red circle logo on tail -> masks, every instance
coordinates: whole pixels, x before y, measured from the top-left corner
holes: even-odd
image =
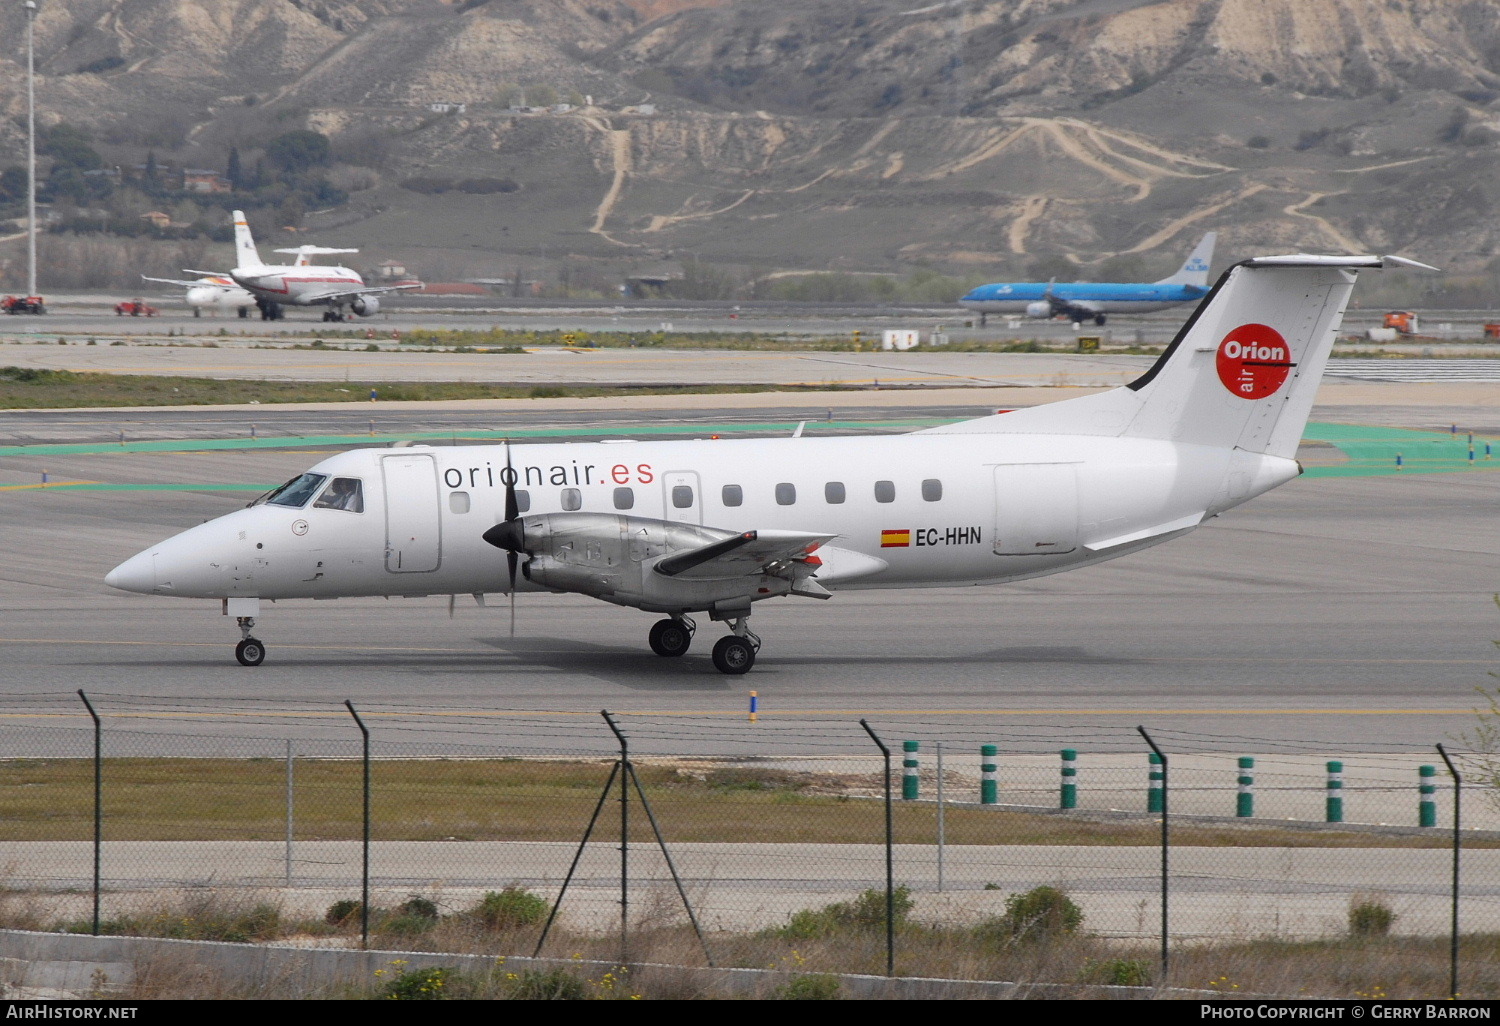
[[[1289,347],[1281,334],[1269,325],[1250,323],[1235,328],[1225,336],[1217,351],[1216,368],[1222,384],[1234,395],[1249,400],[1263,399],[1276,393],[1286,381],[1293,366]]]

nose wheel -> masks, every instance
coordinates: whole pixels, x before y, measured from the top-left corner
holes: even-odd
[[[250,635],[254,625],[254,618],[248,617],[238,617],[237,621],[242,633],[242,639],[235,648],[235,657],[242,666],[258,666],[263,662],[266,652],[264,644]]]

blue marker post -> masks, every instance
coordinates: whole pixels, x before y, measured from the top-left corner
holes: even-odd
[[[1165,776],[1161,756],[1153,752],[1148,754],[1148,778],[1147,813],[1160,813],[1164,811],[1164,780]]]
[[[1254,757],[1239,757],[1238,762],[1240,773],[1238,780],[1238,790],[1236,808],[1236,816],[1240,818],[1254,817],[1254,795],[1253,791],[1254,781],[1252,773],[1254,766]]]
[[[1073,809],[1077,807],[1077,752],[1073,749],[1064,749],[1060,751],[1061,761],[1061,782],[1060,809]]]
[[[1334,760],[1326,763],[1327,775],[1325,809],[1325,821],[1329,823],[1343,823],[1343,799],[1342,795],[1343,781],[1343,762]]]
[[[1437,826],[1436,809],[1436,770],[1434,766],[1422,764],[1419,768],[1419,827],[1433,827]]]
[[[376,388],[371,388],[369,395],[369,401],[373,402],[377,401],[378,397],[378,392]]]
[[[918,756],[919,742],[914,740],[905,740],[903,744],[903,766],[902,799],[907,800],[914,800],[919,798],[919,761]]]
[[[1401,453],[1397,452],[1395,456],[1395,466],[1398,471],[1402,469],[1403,463],[1403,458]]]
[[[998,776],[997,767],[998,745],[986,744],[981,747],[981,805],[993,805],[998,803]]]
[[[753,690],[749,694],[749,722],[753,723],[757,722],[758,710],[758,692]]]

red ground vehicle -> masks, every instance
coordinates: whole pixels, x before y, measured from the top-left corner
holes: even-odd
[[[39,296],[31,296],[21,297],[6,295],[0,302],[0,309],[9,314],[46,314],[46,309],[43,298]]]
[[[121,302],[115,306],[116,316],[145,316],[149,317],[157,315],[158,309],[147,304],[140,297],[130,300]]]

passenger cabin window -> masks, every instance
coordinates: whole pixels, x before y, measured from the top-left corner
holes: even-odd
[[[775,498],[777,503],[781,505],[791,505],[795,503],[796,499],[796,493],[795,486],[790,483],[778,483],[775,487]]]
[[[517,489],[515,492],[515,498],[518,512],[523,514],[529,511],[531,507],[531,501],[529,491],[524,489]]]
[[[874,487],[874,495],[877,502],[884,503],[890,503],[895,501],[895,486],[893,482],[889,481],[876,481]]]
[[[322,493],[314,504],[314,508],[333,509],[357,513],[363,513],[362,484],[359,479],[345,478],[335,478]]]
[[[692,507],[694,502],[694,493],[692,487],[687,485],[675,485],[671,491],[671,501],[674,508],[685,509]]]
[[[568,511],[576,511],[582,508],[582,499],[581,490],[576,488],[564,488],[561,492],[561,505],[563,510]]]
[[[469,512],[471,506],[469,493],[462,491],[454,491],[449,494],[449,501],[450,511],[455,514],[465,514]]]
[[[825,501],[830,504],[843,504],[846,500],[846,492],[845,485],[841,482],[827,482],[824,489],[825,493]]]
[[[921,493],[922,497],[925,501],[934,502],[941,500],[943,492],[942,483],[939,479],[924,479],[921,484]]]
[[[613,504],[615,509],[622,510],[628,510],[633,508],[634,502],[634,497],[633,488],[629,487],[616,487],[613,492]]]
[[[303,474],[272,491],[260,501],[271,504],[299,508],[305,505],[327,479],[327,475],[311,474]]]
[[[743,501],[743,490],[741,486],[736,484],[723,485],[722,492],[722,498],[723,504],[727,507],[737,507],[742,505]]]

